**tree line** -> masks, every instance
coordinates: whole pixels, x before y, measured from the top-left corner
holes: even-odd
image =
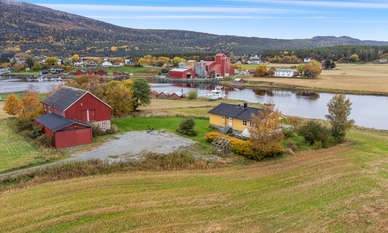
[[[328,60],[338,61],[345,62],[351,62],[351,56],[355,54],[358,55],[359,61],[364,62],[370,62],[383,57],[388,58],[388,46],[371,46],[349,45],[339,45],[335,46],[316,48],[310,48],[287,50],[265,50],[261,51],[262,57],[272,61],[273,62],[278,62],[280,61],[286,63],[297,63],[296,59],[311,58],[319,61]]]

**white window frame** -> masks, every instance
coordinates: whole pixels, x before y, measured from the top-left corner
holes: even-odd
[[[247,126],[247,121],[245,120],[243,120],[242,123],[243,126]]]

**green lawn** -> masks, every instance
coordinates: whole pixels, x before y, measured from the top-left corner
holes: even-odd
[[[47,161],[42,157],[40,152],[27,142],[19,135],[13,133],[8,127],[5,123],[5,120],[0,120],[0,173],[4,173],[4,172],[33,165],[40,164]]]
[[[386,232],[388,212],[387,206],[388,194],[388,137],[387,133],[354,129],[349,132],[349,142],[332,148],[306,152],[295,155],[249,165],[197,171],[133,172],[77,178],[53,182],[30,187],[3,192],[0,196],[0,232]],[[149,123],[133,121],[139,123],[143,126]]]
[[[124,132],[138,130],[136,131],[147,130],[148,128],[152,128],[155,130],[163,130],[180,134],[176,132],[176,130],[183,119],[186,119],[183,117],[149,117],[143,118],[131,117],[133,118],[118,119],[112,120],[112,123],[117,125],[120,129],[121,132]],[[209,119],[199,119],[195,118],[195,129],[198,133],[198,135],[194,137],[188,137],[194,140],[200,142],[205,142],[204,137],[206,133],[215,131],[215,129],[209,128]],[[186,136],[181,134],[179,135]]]

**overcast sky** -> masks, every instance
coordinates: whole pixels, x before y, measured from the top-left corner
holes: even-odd
[[[363,40],[369,40],[388,41],[388,0],[374,0],[370,1],[354,0],[349,1],[345,0],[339,1],[328,0],[316,1],[298,0],[274,0],[270,1],[260,0],[162,0],[147,0],[136,1],[130,0],[109,1],[103,0],[23,0],[23,2],[27,2],[66,12],[84,16],[120,26],[142,29],[176,29],[210,33],[221,35],[251,36],[264,38],[297,39],[311,38],[315,36],[347,36]]]

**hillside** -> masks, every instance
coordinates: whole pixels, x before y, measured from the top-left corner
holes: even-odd
[[[224,168],[204,170],[126,172],[77,178],[38,184],[19,189],[2,192],[0,196],[0,232],[387,232],[387,190],[387,176],[388,162],[386,155],[388,138],[386,134],[381,132],[355,129],[349,133],[350,142],[333,148],[316,151],[310,151],[291,156],[250,165],[240,165]]]
[[[348,37],[315,37],[311,39],[304,39],[286,40],[251,37],[225,36],[181,30],[146,30],[121,27],[84,17],[43,7],[37,5],[9,0],[0,0],[0,41],[5,41],[0,46],[0,53],[10,53],[29,50],[35,55],[65,55],[77,53],[81,55],[90,56],[129,55],[136,56],[148,54],[157,54],[215,52],[232,53],[239,55],[257,53],[265,49],[287,49],[310,48],[347,44],[360,45],[388,45],[388,42],[364,41]]]

